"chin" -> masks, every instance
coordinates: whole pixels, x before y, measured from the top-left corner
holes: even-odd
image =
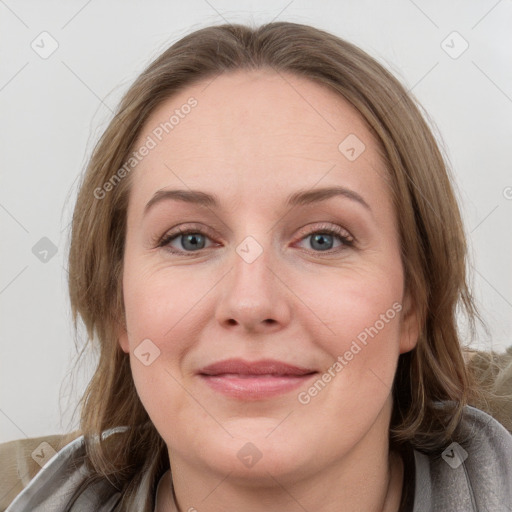
[[[309,443],[309,450],[305,451],[304,441],[300,442],[299,435],[296,443],[288,433],[284,431],[281,436],[274,432],[267,437],[269,431],[265,430],[250,436],[246,434],[242,436],[236,435],[227,441],[225,437],[221,439],[209,438],[207,449],[201,452],[202,463],[215,472],[230,476],[230,480],[238,480],[246,486],[257,487],[275,483],[273,477],[279,481],[291,479],[295,479],[304,473],[304,468],[310,467],[313,460],[317,458]]]

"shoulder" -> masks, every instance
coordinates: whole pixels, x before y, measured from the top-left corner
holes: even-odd
[[[83,436],[79,436],[56,452],[49,443],[42,446],[40,455],[46,459],[44,465],[17,496],[7,508],[5,512],[41,512],[50,510],[54,512],[65,511],[91,511],[105,512],[113,510],[120,497],[120,493],[105,479],[98,480],[84,488],[90,474],[85,463],[85,445]]]
[[[79,432],[73,432],[68,434],[29,438],[0,443],[0,458],[1,462],[0,469],[0,511],[4,511],[13,500],[28,484],[55,453],[81,435]]]
[[[437,455],[428,455],[415,451],[416,479],[416,496],[414,512],[421,512],[425,510],[442,510],[446,512],[464,510],[470,512],[494,511],[503,510],[503,503],[512,503],[512,434],[495,419],[484,412],[468,405],[464,410],[463,418],[451,442]]]
[[[512,345],[506,351],[502,353],[467,350],[464,353],[468,369],[478,383],[478,387],[487,391],[483,397],[475,398],[476,402],[471,404],[476,407],[485,411],[498,420],[508,430],[512,433]]]

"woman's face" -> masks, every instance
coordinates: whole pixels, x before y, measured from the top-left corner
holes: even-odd
[[[132,173],[123,277],[126,329],[119,338],[123,351],[129,352],[134,380],[143,405],[169,448],[172,465],[255,479],[269,475],[296,478],[319,470],[355,454],[386,448],[391,408],[391,389],[399,354],[413,348],[417,335],[414,326],[414,311],[405,295],[397,224],[383,162],[379,156],[376,142],[357,111],[344,99],[321,86],[300,77],[260,70],[231,73],[190,87],[162,104],[148,119],[135,147],[143,157]]]

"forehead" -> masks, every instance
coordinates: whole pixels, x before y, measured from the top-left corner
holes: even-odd
[[[197,188],[228,192],[232,190],[239,198],[245,190],[252,199],[257,191],[266,190],[266,199],[282,192],[315,186],[346,185],[359,189],[381,187],[385,171],[377,142],[359,112],[343,97],[324,86],[302,77],[265,70],[239,71],[211,78],[188,87],[163,102],[148,118],[135,145],[136,149],[151,140],[152,148],[133,171],[133,195],[146,199],[158,189],[174,186]]]

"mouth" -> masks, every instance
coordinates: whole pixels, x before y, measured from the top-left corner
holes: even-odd
[[[198,376],[212,389],[230,397],[245,400],[262,400],[289,392],[303,385],[319,372],[314,369],[298,366],[275,360],[265,360],[252,362],[239,359],[231,359],[209,365],[203,368],[198,372]]]

